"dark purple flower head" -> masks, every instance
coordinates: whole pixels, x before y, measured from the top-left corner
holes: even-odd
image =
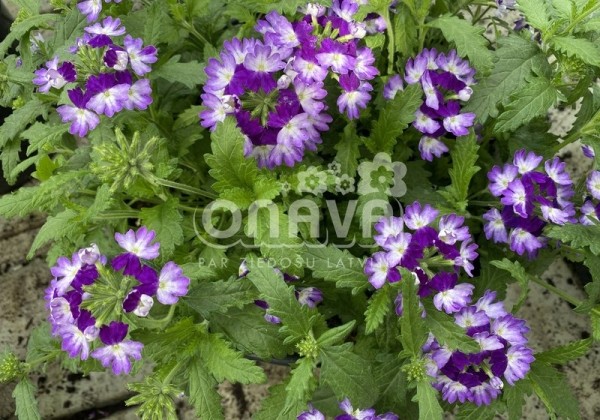
[[[112,321],[109,325],[101,327],[100,330],[99,336],[102,342],[106,345],[110,345],[117,344],[123,341],[127,335],[128,329],[128,325],[122,322]]]

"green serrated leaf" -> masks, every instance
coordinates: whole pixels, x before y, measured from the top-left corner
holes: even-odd
[[[503,389],[503,398],[507,406],[508,420],[518,420],[522,419],[523,406],[525,402],[525,396],[533,392],[529,380],[526,378],[515,382],[515,386],[508,386]]]
[[[560,92],[553,86],[549,80],[543,77],[535,77],[521,90],[517,94],[513,94],[511,102],[507,104],[505,110],[499,117],[495,127],[497,131],[504,132],[512,131],[524,124],[539,116],[546,114],[550,107],[554,106],[560,98]]]
[[[200,341],[198,351],[208,370],[215,378],[219,382],[226,380],[233,382],[238,382],[243,384],[258,383],[262,383],[267,379],[262,369],[252,361],[243,357],[243,354],[231,348],[229,343],[222,338],[219,334],[207,334],[205,338]]]
[[[321,381],[330,386],[336,395],[348,397],[357,407],[371,407],[377,398],[377,388],[371,370],[370,365],[361,357],[352,351],[352,346],[349,342],[340,346],[328,347],[320,349],[321,368]]]
[[[66,237],[73,237],[80,228],[78,224],[75,220],[77,218],[77,214],[74,210],[67,209],[54,216],[49,217],[36,236],[32,244],[27,257],[28,259],[32,258],[38,249],[45,244],[51,241]]]
[[[470,337],[466,335],[464,329],[459,326],[454,322],[454,318],[436,309],[430,301],[423,301],[422,303],[426,311],[427,315],[424,319],[425,326],[436,338],[439,342],[447,347],[451,350],[459,350],[465,353],[475,353],[480,351],[479,345]]]
[[[197,357],[187,367],[186,371],[188,375],[189,396],[189,400],[196,410],[196,414],[199,418],[216,419],[214,420],[224,419],[223,409],[221,405],[221,398],[216,389],[217,385],[217,381],[210,374],[202,361]]]
[[[314,372],[314,361],[308,358],[301,358],[291,372],[289,382],[285,388],[287,394],[284,408],[284,412],[290,412],[293,414],[300,414],[298,413],[293,413],[294,409],[300,404],[306,405],[311,399],[313,393],[317,386],[317,381]]]
[[[421,315],[422,311],[419,307],[419,300],[412,272],[405,269],[401,269],[402,279],[402,290],[403,312],[400,318],[401,336],[401,341],[405,350],[417,358],[421,353],[421,348],[425,341],[427,336],[424,324]]]
[[[568,224],[570,225],[558,226],[553,226],[547,230],[546,235],[551,238],[560,240],[569,244],[573,247],[578,249],[589,247],[590,251],[595,255],[600,255],[600,242],[598,238],[600,234],[600,226],[596,225],[590,225]]]
[[[209,318],[213,312],[225,313],[230,308],[234,307],[241,308],[246,304],[252,302],[255,298],[251,282],[236,279],[225,281],[222,280],[214,282],[203,282],[193,285],[184,299],[185,303],[205,318]]]
[[[34,98],[5,118],[3,123],[0,127],[0,148],[7,144],[11,140],[15,139],[27,126],[30,123],[39,116],[47,112],[47,106],[43,104],[38,99]]]
[[[370,334],[376,330],[383,322],[385,317],[390,311],[392,308],[393,297],[391,293],[389,293],[389,288],[385,286],[384,287],[376,291],[371,297],[368,302],[368,307],[365,313],[366,328],[364,333]]]
[[[491,75],[478,82],[473,88],[474,92],[470,100],[464,108],[465,112],[475,112],[479,121],[484,123],[488,116],[496,117],[498,113],[497,107],[498,103],[507,104],[512,94],[524,88],[532,72],[541,74],[543,69],[547,69],[549,65],[545,55],[535,43],[527,39],[522,38],[516,35],[511,35],[498,41],[500,46],[495,53],[495,65]]]
[[[41,418],[39,411],[37,402],[35,398],[36,388],[29,379],[25,378],[18,382],[12,394],[16,404],[16,411],[15,413],[19,420],[40,420]]]
[[[311,268],[313,276],[328,281],[335,282],[337,287],[342,288],[353,288],[353,294],[367,287],[368,283],[366,275],[364,273],[364,261],[354,256],[347,250],[342,250],[329,245],[328,247],[306,247],[304,251],[304,258],[308,261],[307,265]]]
[[[45,25],[51,21],[56,20],[60,16],[55,14],[43,14],[41,15],[37,14],[32,16],[31,16],[24,19],[15,24],[11,25],[10,31],[0,44],[0,57],[4,57],[13,43],[18,40],[31,30]]]
[[[283,339],[278,332],[279,326],[266,322],[264,318],[264,311],[253,304],[243,309],[230,309],[227,313],[216,316],[211,319],[211,327],[222,333],[236,345],[236,347],[248,354],[254,354],[262,359],[281,358],[285,357],[285,355],[294,351],[293,347],[283,344]]]
[[[537,361],[549,364],[557,364],[561,365],[567,363],[585,355],[589,350],[593,343],[592,337],[586,339],[578,340],[565,345],[554,348],[540,353],[536,353],[535,357]]]
[[[469,136],[462,138],[456,140],[456,144],[451,153],[452,163],[452,167],[449,171],[452,184],[446,188],[454,202],[456,209],[462,212],[466,211],[469,186],[472,178],[481,168],[476,165],[479,156],[478,154],[479,146],[475,135],[471,133]]]
[[[409,85],[404,91],[398,92],[394,99],[387,102],[380,112],[379,117],[373,124],[371,135],[365,142],[368,149],[373,153],[385,152],[391,154],[397,138],[408,126],[415,119],[415,112],[422,103],[422,90],[419,85]]]
[[[528,23],[543,32],[548,28],[551,22],[551,19],[548,5],[545,0],[519,0],[518,4],[518,8],[526,17]]]
[[[175,198],[171,198],[165,202],[157,206],[150,208],[145,208],[140,211],[140,217],[144,224],[150,229],[156,231],[156,237],[158,242],[160,242],[161,254],[165,256],[170,255],[173,251],[176,245],[182,244],[183,238],[183,231],[181,226],[182,216],[178,209],[179,201]]]
[[[345,127],[341,140],[334,146],[337,153],[335,159],[340,165],[340,170],[341,174],[346,174],[351,177],[355,177],[358,166],[358,160],[360,157],[359,146],[360,138],[356,132],[356,125],[352,122]]]
[[[440,29],[447,40],[454,43],[460,56],[467,56],[477,71],[481,74],[486,74],[491,70],[493,54],[487,47],[488,41],[483,35],[485,28],[481,26],[473,24],[456,16],[447,15],[438,18],[428,23],[428,26],[434,27]]]
[[[271,420],[275,419],[282,420],[296,420],[298,414],[306,409],[306,404],[298,402],[295,407],[286,409],[286,399],[287,397],[286,386],[289,380],[288,378],[284,383],[273,386],[269,388],[269,396],[262,401],[260,409],[253,417],[256,420]]]
[[[589,65],[600,66],[600,50],[595,43],[583,38],[576,38],[572,36],[556,36],[551,38],[551,43],[554,48],[570,57],[574,57]]]
[[[280,318],[283,326],[282,331],[295,340],[299,340],[308,335],[311,330],[314,321],[311,318],[311,311],[308,307],[300,305],[295,296],[294,287],[286,284],[282,276],[266,264],[254,263],[249,263],[249,267],[250,271],[247,277],[256,287],[259,291],[262,297],[269,305],[269,313]]]
[[[519,297],[512,310],[514,312],[518,311],[518,310],[524,302],[527,297],[529,289],[529,276],[526,271],[524,267],[517,261],[511,261],[505,258],[501,261],[491,261],[490,264],[496,267],[506,271],[516,280],[519,282],[521,289]]]
[[[438,400],[438,394],[428,381],[421,381],[417,383],[417,392],[412,401],[418,402],[419,410],[419,420],[434,420],[443,418],[443,410]]]
[[[557,415],[570,420],[578,420],[581,418],[579,412],[579,404],[566,380],[566,376],[551,366],[536,360],[532,365],[528,377],[535,392],[551,415]]]
[[[218,192],[222,192],[235,187],[253,190],[253,186],[258,173],[258,169],[255,160],[244,158],[243,149],[244,140],[243,135],[233,119],[227,118],[223,123],[219,124],[211,136],[211,144],[212,154],[205,155],[205,159],[207,163],[211,168],[209,172],[212,178],[216,180],[213,188]]]
[[[406,374],[402,368],[401,360],[395,355],[385,355],[385,359],[375,369],[375,379],[379,386],[379,391],[380,395],[378,403],[382,408],[382,410],[388,410],[397,413],[406,406],[407,381]],[[383,357],[379,356],[378,361]]]
[[[187,62],[180,62],[181,57],[178,54],[169,59],[166,63],[156,67],[150,74],[151,79],[154,80],[161,78],[173,83],[177,82],[183,84],[190,89],[195,89],[205,80],[205,74],[203,70],[203,64],[195,60]]]

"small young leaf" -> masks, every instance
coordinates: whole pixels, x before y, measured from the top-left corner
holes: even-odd
[[[295,407],[286,409],[286,400],[287,396],[286,387],[289,379],[282,383],[269,388],[269,396],[263,399],[259,412],[253,417],[256,420],[271,420],[275,419],[280,420],[296,420],[299,413],[306,410],[306,405],[300,401],[296,403]]]
[[[512,277],[520,283],[521,291],[519,298],[517,302],[513,307],[513,312],[516,312],[524,302],[527,296],[529,288],[529,276],[523,266],[517,261],[513,262],[505,258],[501,261],[491,261],[490,264],[505,271],[509,272]]]
[[[79,224],[75,221],[77,214],[74,210],[68,209],[59,213],[55,216],[50,216],[37,234],[32,244],[27,257],[28,259],[32,258],[37,250],[46,243],[51,241],[66,237],[73,237],[80,228]]]
[[[370,136],[365,142],[368,149],[373,153],[385,152],[391,154],[396,142],[397,137],[402,133],[415,118],[415,112],[422,103],[422,90],[420,86],[416,84],[408,86],[403,92],[398,92],[394,99],[387,102],[380,112],[378,120],[374,122]]]
[[[452,161],[452,167],[449,172],[452,183],[446,190],[449,194],[451,199],[455,204],[455,208],[461,212],[466,211],[469,186],[472,178],[481,168],[475,164],[478,159],[478,152],[479,148],[475,134],[470,134],[467,138],[456,139],[456,145],[451,153]]]
[[[25,378],[18,382],[12,394],[16,404],[16,411],[15,413],[19,420],[40,420],[41,418],[39,411],[37,402],[35,398],[36,388],[29,379]]]
[[[358,159],[360,158],[359,145],[360,139],[356,132],[356,127],[354,123],[349,123],[344,129],[344,133],[340,141],[334,146],[337,152],[335,159],[340,165],[341,174],[346,174],[351,177],[355,177],[358,166]]]
[[[558,239],[569,244],[575,248],[582,248],[589,247],[590,251],[595,255],[600,255],[600,242],[598,238],[600,234],[600,226],[596,225],[586,226],[588,225],[572,224],[561,226],[552,226],[546,233],[547,236],[554,239]]]
[[[368,307],[365,313],[366,328],[365,333],[370,334],[378,328],[382,324],[387,313],[391,310],[392,306],[393,297],[391,293],[389,293],[389,288],[385,286],[384,287],[376,291],[371,297],[368,302]]]
[[[525,396],[530,394],[533,392],[529,380],[526,378],[516,382],[514,386],[508,386],[503,389],[503,398],[507,406],[508,420],[518,420],[522,419],[523,406],[525,402]]]
[[[492,53],[487,47],[488,43],[487,39],[483,36],[484,30],[484,26],[474,25],[466,20],[461,19],[456,16],[445,15],[434,20],[427,25],[440,29],[443,33],[445,38],[456,45],[459,55],[463,56],[467,56],[479,74],[486,74],[492,68]]]
[[[353,329],[356,324],[355,319],[340,326],[330,329],[325,332],[318,338],[317,342],[319,346],[323,347],[336,345],[341,343],[350,333]]]

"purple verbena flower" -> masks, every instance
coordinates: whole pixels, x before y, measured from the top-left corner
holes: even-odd
[[[141,351],[143,347],[142,343],[129,340],[125,341],[128,330],[128,325],[120,322],[113,321],[107,326],[102,327],[99,334],[101,341],[107,346],[96,349],[90,355],[101,362],[102,366],[107,367],[111,367],[115,375],[130,374],[132,367],[131,359],[137,360],[141,360]]]
[[[111,262],[112,267],[116,270],[124,269],[124,275],[135,275],[139,273],[141,269],[140,259],[151,260],[158,257],[160,244],[158,242],[152,243],[155,236],[155,231],[148,230],[144,225],[135,232],[131,229],[125,234],[115,233],[115,241],[127,252],[121,254],[114,258]]]
[[[118,36],[125,34],[126,30],[125,28],[121,26],[121,21],[119,18],[115,18],[108,16],[100,23],[96,23],[91,26],[85,27],[84,30],[88,33],[95,35]]]
[[[160,303],[171,305],[177,303],[179,297],[187,295],[188,288],[191,280],[183,275],[183,269],[173,262],[168,262],[161,271],[158,280],[157,298]]]

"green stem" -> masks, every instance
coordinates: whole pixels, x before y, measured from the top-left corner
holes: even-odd
[[[134,322],[138,325],[144,328],[156,330],[161,330],[165,328],[171,321],[173,317],[175,310],[176,305],[171,305],[168,314],[164,317],[159,319],[143,318],[137,318]]]
[[[578,24],[584,20],[590,15],[595,12],[595,11],[600,10],[600,2],[598,2],[591,8],[584,13],[576,17],[571,23],[562,33],[565,34],[569,34]]]
[[[212,199],[218,198],[216,194],[200,189],[183,184],[177,182],[159,178],[153,178],[153,182],[158,185],[161,185],[166,187],[171,188],[191,194],[200,196]]]
[[[28,370],[30,371],[43,363],[47,362],[47,361],[55,359],[60,353],[59,351],[53,351],[53,352],[46,355],[25,363],[28,365]]]
[[[133,210],[117,210],[113,211],[108,211],[100,213],[99,215],[94,218],[97,220],[106,220],[108,219],[113,220],[117,219],[138,218],[139,216],[139,211]]]
[[[529,276],[530,279],[535,283],[541,286],[552,293],[560,297],[567,302],[575,306],[576,307],[581,305],[583,302],[560,289],[546,282],[537,276]],[[596,316],[600,316],[600,309],[596,308],[592,308],[590,312],[594,313]]]
[[[389,38],[388,49],[388,67],[387,71],[388,75],[392,75],[394,70],[393,69],[394,65],[395,53],[395,36],[393,27],[392,22],[390,18],[389,7],[386,7],[383,14],[383,17],[386,23],[388,38]]]

